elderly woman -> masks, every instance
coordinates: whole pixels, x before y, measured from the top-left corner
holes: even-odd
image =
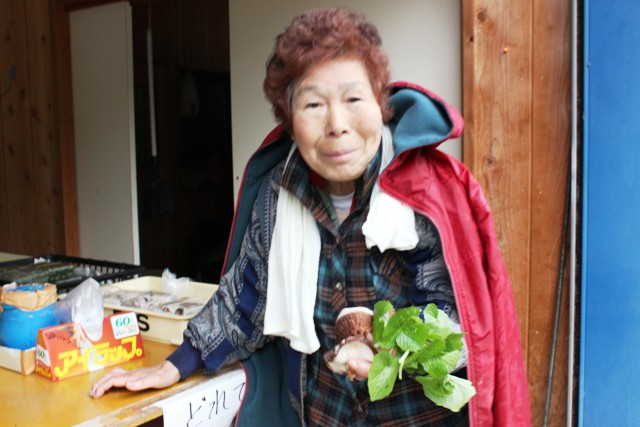
[[[388,61],[376,28],[358,14],[341,8],[303,12],[277,37],[274,51],[268,62],[264,89],[280,125],[268,136],[248,164],[228,250],[225,272],[217,292],[188,326],[183,344],[161,365],[132,371],[114,370],[95,382],[90,394],[97,399],[113,386],[135,390],[170,386],[200,368],[210,373],[242,360],[249,376],[247,393],[239,415],[239,423],[269,425],[308,425],[435,426],[482,425],[522,426],[530,423],[527,385],[510,286],[497,248],[490,211],[477,183],[461,163],[436,149],[444,140],[461,135],[463,119],[448,104],[423,88],[405,83],[389,84]],[[437,406],[426,398],[419,383],[411,379],[398,381],[389,397],[370,402],[366,383],[371,363],[357,358],[348,362],[356,380],[330,371],[322,356],[336,344],[334,329],[337,314],[346,307],[361,306],[372,308],[380,300],[390,300],[396,308],[434,303],[448,314],[454,326],[465,332],[465,357],[454,373],[473,382],[478,392],[459,413]]]

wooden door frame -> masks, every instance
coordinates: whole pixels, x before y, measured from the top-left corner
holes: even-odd
[[[560,271],[560,253],[563,243],[563,213],[566,197],[571,141],[571,32],[572,12],[571,1],[548,0],[500,2],[493,0],[462,0],[462,16],[463,116],[466,122],[463,140],[463,160],[480,183],[493,211],[498,241],[511,282],[517,310],[523,349],[528,373],[533,425],[543,425],[543,417],[549,416],[555,426],[566,420],[567,408],[568,354],[569,303],[567,292],[559,295],[557,284]],[[561,298],[559,339],[552,337],[553,309]],[[548,413],[545,407],[545,392],[552,391]],[[550,365],[555,368],[555,382],[551,380]],[[551,352],[553,343],[557,344],[557,355]],[[566,275],[560,279],[565,283],[570,279]]]

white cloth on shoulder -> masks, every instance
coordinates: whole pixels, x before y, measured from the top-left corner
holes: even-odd
[[[268,283],[264,325],[264,334],[286,337],[290,342],[291,347],[298,351],[309,354],[321,347],[316,333],[313,318],[317,287],[319,258],[321,243],[319,233],[315,219],[309,210],[300,203],[299,199],[281,186],[277,205],[277,209],[268,262]],[[289,154],[288,161],[296,148],[295,143]]]
[[[369,213],[365,222],[362,227],[362,231],[365,238],[366,246],[370,249],[376,245],[382,253],[387,249],[408,250],[415,248],[418,243],[418,237],[415,225],[415,218],[413,210],[405,204],[393,198],[380,190],[377,181],[372,190]],[[384,170],[393,159],[394,153],[391,134],[389,128],[385,126],[383,130],[382,143],[382,155],[380,171]]]
[[[321,242],[317,223],[309,210],[303,206],[297,198],[284,188],[280,188],[276,217],[268,260],[268,285],[264,324],[264,334],[284,337],[288,339],[292,348],[303,353],[310,354],[319,349],[320,345],[315,329],[314,318],[314,309],[317,292],[318,270]],[[408,250],[416,246],[418,242],[414,215],[412,209],[380,191],[376,183],[373,190],[369,215],[363,227],[367,248],[378,246],[381,251],[389,249]],[[385,126],[382,133],[382,158],[381,171],[393,160],[392,136],[389,129]],[[289,154],[289,158],[296,148],[295,143]]]

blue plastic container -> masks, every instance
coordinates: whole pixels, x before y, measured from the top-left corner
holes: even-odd
[[[37,333],[40,328],[51,326],[58,324],[59,322],[55,314],[55,303],[41,309],[33,311],[25,311],[11,305],[3,304],[3,310],[0,314],[0,345],[7,347],[24,350],[35,347],[37,339]],[[20,290],[26,290],[23,286]],[[34,291],[38,289],[34,287]]]

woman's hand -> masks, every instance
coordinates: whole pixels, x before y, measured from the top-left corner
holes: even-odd
[[[347,366],[354,379],[360,381],[368,378],[370,367],[371,369],[371,361],[363,359],[349,359],[347,362]]]
[[[98,398],[104,395],[110,389],[114,387],[123,387],[131,391],[136,391],[153,388],[159,389],[168,387],[178,382],[180,378],[179,370],[171,363],[165,360],[158,365],[131,370],[126,370],[122,368],[116,368],[107,373],[93,384],[89,394],[93,398]]]
[[[346,364],[347,364],[348,370],[354,379],[360,381],[368,378],[372,362],[366,359],[353,358],[348,360]],[[370,332],[366,334],[366,340],[373,349],[373,336]]]

